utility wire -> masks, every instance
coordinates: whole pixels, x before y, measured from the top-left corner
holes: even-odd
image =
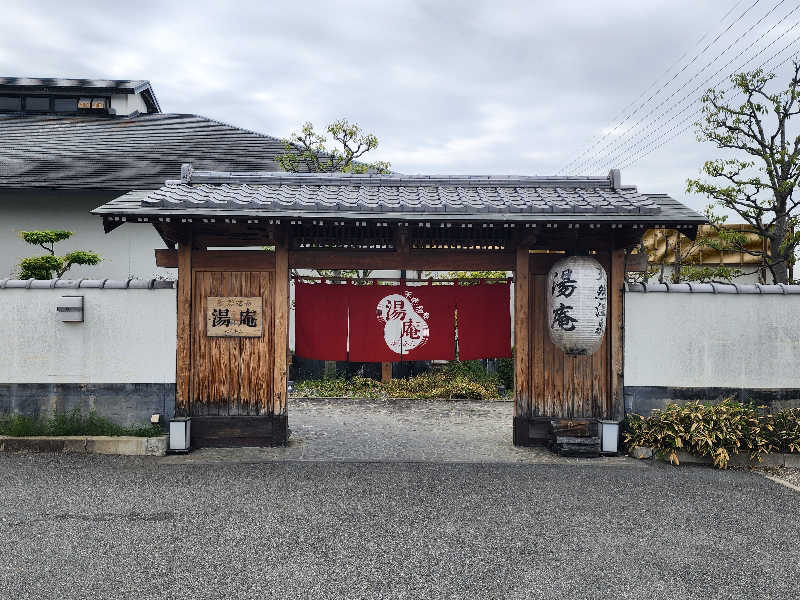
[[[646,88],[638,96],[619,111],[611,120],[612,123],[616,121],[648,92],[666,75],[674,68],[684,60],[691,50],[699,46],[712,30],[708,30],[701,36],[695,44],[688,49],[666,69]],[[626,122],[628,117],[626,117],[603,135],[597,136],[594,142],[589,145],[555,174],[560,174],[565,171],[578,162],[595,147],[613,133]],[[719,22],[723,23],[725,20],[743,0],[738,0],[723,16]]]
[[[621,168],[626,168],[634,164],[662,147],[684,133],[690,127],[681,127],[682,125],[691,124],[695,117],[699,116],[703,112],[701,107],[680,123],[677,124],[664,134],[666,135],[678,129],[676,133],[664,139],[660,143],[647,145],[637,154],[631,157]],[[781,54],[788,48],[800,41],[800,38],[795,38],[782,49],[766,61],[756,68],[761,69]],[[793,54],[771,68],[778,68],[797,56]],[[723,90],[725,94],[737,86],[733,85]],[[752,61],[751,58],[748,62]]]
[[[623,133],[619,138],[612,140],[594,153],[592,158],[584,161],[584,165],[591,167],[600,162],[604,162],[603,155],[608,156],[609,152],[616,147],[621,147],[637,128],[660,109],[693,81],[713,65],[731,49],[738,44],[780,6],[787,0],[779,0],[776,4],[754,23],[743,32],[731,43],[691,77],[664,99],[636,121],[633,126]],[[799,4],[783,17],[779,23],[783,21],[794,12],[800,8]],[[674,107],[658,115],[656,122],[674,110]],[[700,87],[705,87],[706,83],[702,83]]]
[[[664,122],[665,118],[680,106],[686,100],[694,96],[700,90],[706,91],[709,82],[728,67],[737,59],[750,49],[761,41],[774,29],[791,15],[800,9],[800,4],[788,13],[761,36],[739,52],[701,84],[686,94],[670,108],[663,112],[644,129],[640,131],[632,138],[631,142],[639,138],[645,138],[649,131],[661,123],[654,131],[655,135],[686,110],[701,100],[702,96],[696,97],[680,111]],[[630,143],[623,145],[621,140],[615,149],[612,145],[605,159],[598,157],[592,164],[596,165],[613,164],[626,154],[630,155],[636,149],[631,147]],[[745,62],[735,68],[732,72],[740,72],[742,68],[800,25],[800,19],[789,28]],[[726,75],[710,87],[714,88],[728,78],[730,74]],[[779,54],[798,40],[794,40],[777,53]],[[636,147],[642,146],[640,140]]]
[[[722,31],[720,32],[698,52],[677,72],[667,81],[663,84],[644,101],[641,103],[632,111],[616,126],[610,131],[606,132],[591,148],[595,147],[636,114],[667,87],[678,77],[688,69],[701,56],[737,23],[751,10],[761,1],[759,0],[754,0],[741,14]],[[567,165],[560,170],[564,171],[569,170],[569,167],[574,166],[579,159],[577,157]],[[739,2],[725,15],[727,16],[740,3]],[[705,35],[698,41],[700,42],[707,36]],[[586,155],[587,150],[579,156]]]

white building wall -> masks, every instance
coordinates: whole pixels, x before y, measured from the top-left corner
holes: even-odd
[[[628,292],[625,296],[624,386],[661,386],[673,388],[735,388],[800,389],[800,294],[741,294]]]
[[[112,192],[31,191],[0,191],[0,278],[13,277],[22,258],[44,254],[41,248],[27,244],[18,236],[22,230],[65,229],[74,232],[74,237],[55,245],[57,254],[62,255],[69,251],[78,249],[95,251],[104,258],[98,266],[74,267],[64,276],[71,279],[85,278],[116,279],[166,277],[176,278],[176,270],[155,267],[154,249],[166,247],[152,226],[141,224],[126,224],[108,234],[104,233],[101,219],[88,212],[123,193],[118,191]]]
[[[65,289],[0,289],[0,339],[4,340],[0,370],[0,383],[174,383],[176,358],[176,291],[172,289]],[[64,295],[84,295],[84,323],[58,322],[56,308],[59,298]]]
[[[137,111],[143,114],[148,113],[148,108],[141,94],[116,94],[111,96],[109,106],[113,113],[119,116],[129,115]]]
[[[663,387],[674,388],[800,389],[800,294],[783,295],[631,292],[625,294],[625,318],[624,381],[626,389]],[[0,372],[0,383],[173,383],[175,378],[176,290],[65,288],[59,289],[0,289],[0,339],[4,340]],[[61,295],[84,295],[84,323],[62,323],[57,320],[56,305]]]

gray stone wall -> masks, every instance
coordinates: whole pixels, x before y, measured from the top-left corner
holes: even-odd
[[[77,408],[85,415],[92,411],[120,425],[148,424],[153,413],[160,413],[163,419],[169,419],[174,415],[175,403],[175,385],[171,383],[94,383],[90,384],[70,383],[0,383],[0,414],[19,414],[45,417],[54,413],[67,413]]]

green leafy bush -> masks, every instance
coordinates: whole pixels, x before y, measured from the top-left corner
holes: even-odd
[[[488,375],[481,377],[470,376],[469,371],[472,367],[467,366],[422,374],[404,379],[393,379],[385,384],[376,380],[359,376],[355,376],[348,380],[343,378],[301,381],[295,383],[294,395],[302,397],[341,397],[374,399],[397,398],[428,399],[463,399],[484,400],[498,397],[498,379]],[[464,372],[454,372],[462,367]]]
[[[800,408],[779,411],[771,415],[765,427],[766,430],[764,434],[770,442],[775,451],[787,453],[800,453]]]
[[[514,388],[514,365],[513,358],[501,358],[497,360],[497,374],[502,384],[511,392]]]
[[[663,410],[655,410],[650,417],[633,414],[626,419],[624,438],[627,447],[641,446],[653,448],[657,453],[667,457],[672,464],[679,464],[677,451],[682,450],[696,455],[710,457],[717,468],[726,468],[732,454],[748,454],[752,460],[761,460],[763,455],[772,452],[800,452],[800,409],[780,411],[774,414],[763,414],[763,408],[743,404],[727,399],[715,405],[692,402],[682,405],[670,404]]]
[[[57,413],[45,419],[21,415],[13,415],[0,418],[0,435],[18,437],[41,436],[124,436],[151,437],[163,435],[162,429],[156,425],[134,426],[126,427],[118,425],[92,412],[85,416],[80,413],[79,408],[67,413]]]
[[[16,437],[46,435],[47,433],[47,423],[35,418],[23,415],[17,415],[9,417],[0,417],[0,435],[4,435]]]
[[[303,380],[295,382],[293,395],[301,397],[341,397],[374,399],[397,398],[426,399],[470,399],[479,400],[494,399],[498,397],[498,388],[503,383],[498,373],[489,373],[481,360],[473,361],[452,361],[435,370],[405,378],[395,378],[384,384],[377,380],[357,375],[350,378],[330,378],[315,380]],[[511,386],[506,386],[507,393],[511,393]]]
[[[103,260],[99,255],[91,251],[77,250],[69,252],[63,256],[56,256],[55,251],[55,244],[70,238],[74,233],[64,230],[43,230],[39,231],[20,231],[20,237],[29,244],[39,246],[47,252],[45,255],[21,259],[18,277],[22,279],[50,279],[54,275],[60,279],[73,265],[96,265]]]

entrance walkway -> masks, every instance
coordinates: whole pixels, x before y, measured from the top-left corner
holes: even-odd
[[[513,406],[512,402],[400,400],[380,401],[341,399],[289,399],[290,444],[285,448],[200,449],[186,455],[173,455],[160,460],[171,463],[257,462],[298,460],[302,461],[417,462],[524,463],[617,465],[621,463],[638,463],[621,457],[590,459],[561,458],[543,448],[520,448],[512,446],[512,428]]]

